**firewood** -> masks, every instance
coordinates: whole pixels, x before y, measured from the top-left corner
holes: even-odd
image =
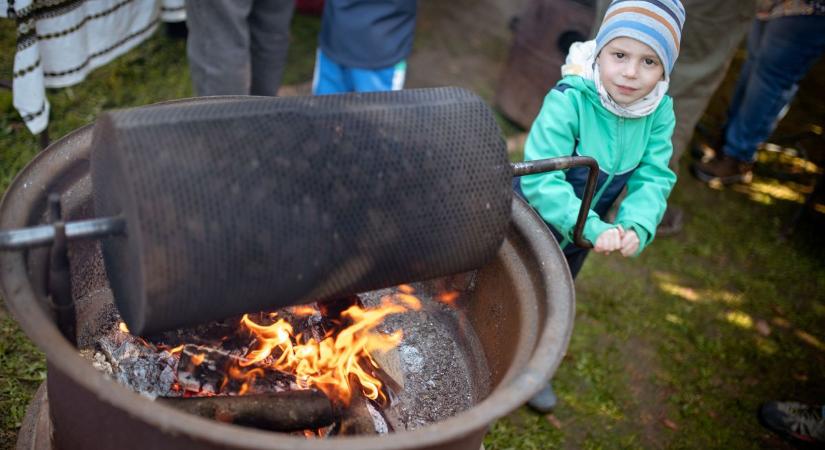
[[[353,395],[349,405],[342,410],[340,426],[336,434],[343,435],[368,435],[385,434],[390,431],[390,427],[379,408],[378,408],[358,392]]]
[[[322,428],[332,424],[336,418],[335,409],[326,395],[316,390],[299,390],[257,395],[174,398],[158,398],[163,403],[192,414],[224,422],[274,431],[290,431]]]
[[[244,360],[241,355],[214,348],[186,344],[181,352],[180,361],[177,368],[177,377],[180,387],[186,391],[211,394],[230,394],[238,392],[245,380],[235,380],[226,377],[232,367],[240,367],[240,362]],[[295,388],[294,375],[281,372],[262,366],[258,371],[261,376],[255,378],[248,386],[249,394],[276,392],[290,390]]]

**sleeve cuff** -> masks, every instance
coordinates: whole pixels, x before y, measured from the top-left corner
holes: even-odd
[[[605,231],[615,226],[607,223],[606,223],[597,217],[592,216],[587,218],[584,228],[583,236],[594,245],[598,237]]]
[[[621,224],[623,228],[628,229],[633,229],[636,233],[640,241],[639,248],[633,256],[637,256],[641,254],[641,253],[651,241],[652,237],[651,233],[649,232],[643,227],[637,224],[630,222],[622,222]]]

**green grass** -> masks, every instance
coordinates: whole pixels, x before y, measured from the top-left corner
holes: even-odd
[[[619,256],[591,255],[577,282],[577,316],[569,351],[553,382],[562,403],[550,418],[521,409],[492,425],[485,441],[487,450],[566,448],[602,449],[669,448],[786,448],[758,425],[754,413],[760,402],[774,397],[825,402],[825,265],[823,261],[822,214],[805,221],[794,236],[782,241],[780,231],[799,207],[799,194],[809,187],[813,176],[790,165],[795,159],[762,152],[754,185],[715,191],[699,183],[687,173],[687,158],[671,201],[687,210],[685,231],[676,237],[658,239],[640,258],[626,259]],[[90,122],[103,110],[191,96],[184,45],[159,33],[140,47],[92,73],[85,82],[72,88],[49,91],[52,108],[51,135],[53,139]],[[12,449],[25,406],[44,375],[44,357],[26,338],[0,305],[0,450]],[[29,134],[11,105],[11,93],[0,90],[0,189],[4,190],[12,178],[38,151],[37,139]],[[310,80],[319,19],[297,16],[285,79],[288,85]],[[789,134],[825,124],[825,108],[821,100],[822,76],[803,82],[800,96],[777,134]],[[10,75],[14,30],[9,22],[0,22],[0,68]],[[703,122],[711,129],[718,127],[735,73],[731,73]],[[439,43],[423,34],[417,38],[416,52]],[[808,146],[812,154],[823,161],[823,144]],[[519,131],[501,118],[507,136]],[[825,74],[821,63],[815,74]],[[492,87],[498,74],[490,73]]]
[[[10,444],[15,441],[16,430],[20,427],[27,403],[39,384],[46,378],[45,360],[43,355],[23,334],[13,320],[0,311],[0,448],[12,448]]]

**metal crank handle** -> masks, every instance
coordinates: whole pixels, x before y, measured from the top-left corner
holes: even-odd
[[[590,208],[591,203],[595,193],[599,169],[598,163],[594,158],[581,156],[551,158],[513,163],[512,162],[513,176],[517,177],[582,166],[588,167],[588,176],[574,231],[574,243],[578,246],[584,248],[593,248],[593,243],[583,238],[583,230]]]
[[[68,222],[63,222],[18,229],[0,231],[0,250],[18,250],[41,246],[47,246],[53,243],[57,234],[56,227],[60,226],[64,227],[65,239],[70,241],[93,238],[101,238],[125,234],[126,228],[124,219],[120,217],[107,217],[101,218]]]
[[[66,241],[125,235],[126,231],[125,220],[121,217],[105,217],[100,218],[68,222],[60,222],[32,227],[0,231],[0,250],[18,250],[41,246],[48,246],[54,241],[57,234],[56,226],[64,226]],[[574,240],[577,245],[587,248],[592,248],[592,244],[582,237],[583,228],[595,189],[598,172],[598,164],[593,158],[577,156],[544,159],[515,163],[511,164],[514,176],[521,176],[580,166],[586,166],[590,169],[586,186],[584,196],[574,232]]]

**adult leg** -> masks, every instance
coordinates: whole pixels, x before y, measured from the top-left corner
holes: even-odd
[[[767,22],[759,20],[754,20],[749,33],[747,41],[747,57],[740,71],[730,105],[728,105],[727,118],[727,123],[736,116],[744,98],[750,76],[763,42],[765,23]]]
[[[244,95],[250,93],[251,68],[249,46],[249,32],[246,20],[251,8],[253,0],[187,0],[186,4],[188,29],[187,52],[191,76],[195,92],[198,96],[219,95]]]
[[[671,169],[678,173],[678,162],[691,141],[695,128],[708,105],[712,96],[723,81],[734,54],[748,30],[755,14],[755,5],[753,0],[724,1],[710,0],[683,0],[686,11],[686,20],[682,35],[680,53],[671,76],[669,94],[674,100],[674,112],[677,120],[672,139],[673,149],[670,165]]]
[[[295,2],[291,0],[255,0],[248,20],[250,32],[251,72],[251,95],[275,96],[281,83],[289,46],[290,26]]]
[[[825,24],[825,16],[792,16],[774,19],[765,23],[762,41],[766,44],[761,46],[747,81],[744,94],[734,116],[730,118],[725,134],[724,154],[737,160],[747,162],[753,161],[758,145],[765,141],[773,132],[779,112],[788,104],[796,90],[796,84],[808,71],[825,49],[825,35],[821,31]]]

